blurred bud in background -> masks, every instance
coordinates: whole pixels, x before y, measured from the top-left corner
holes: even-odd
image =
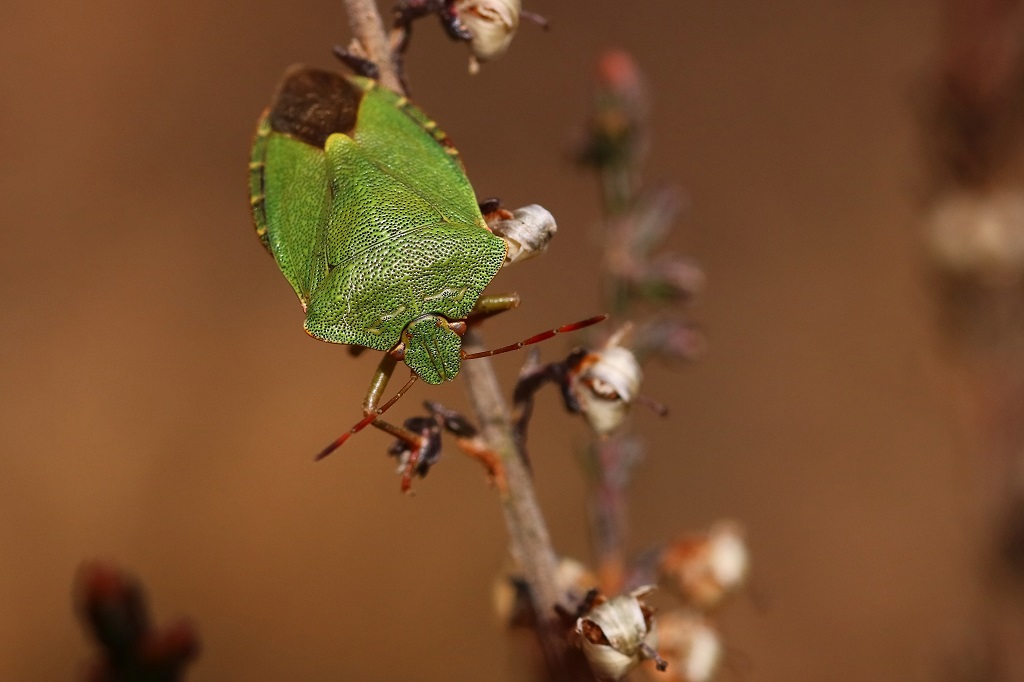
[[[743,532],[739,525],[730,521],[722,521],[715,524],[707,533],[687,535],[670,544],[662,553],[658,573],[663,585],[678,595],[683,601],[703,610],[714,608],[743,585],[749,570],[749,556]]]
[[[994,283],[1018,281],[1024,276],[1024,193],[1017,189],[1006,188],[983,193],[964,191],[944,195],[934,208],[930,216],[927,245],[936,265],[953,275],[972,276]]]
[[[659,652],[669,665],[665,671],[657,671],[653,665],[645,667],[645,672],[654,680],[661,682],[710,682],[715,676],[720,667],[724,648],[720,636],[701,614],[693,611],[674,611],[656,616],[659,641]]]

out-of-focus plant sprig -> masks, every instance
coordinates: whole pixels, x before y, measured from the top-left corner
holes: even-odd
[[[77,582],[75,599],[78,613],[99,650],[96,659],[87,669],[83,682],[178,682],[184,679],[187,666],[198,656],[200,649],[198,636],[192,624],[186,620],[178,620],[158,630],[151,623],[142,586],[135,578],[113,566],[98,562],[85,565],[80,570]]]
[[[641,364],[653,358],[692,359],[703,346],[702,337],[686,315],[686,308],[703,287],[703,274],[692,260],[668,253],[659,253],[675,227],[684,204],[681,190],[669,184],[646,188],[641,173],[650,145],[649,98],[642,74],[629,54],[620,50],[609,50],[599,58],[594,104],[587,130],[575,154],[579,164],[594,171],[599,181],[604,212],[599,238],[603,250],[602,287],[606,304],[625,323],[598,351],[598,363],[614,364],[614,375],[631,388],[622,402],[628,407],[640,398]],[[584,457],[584,467],[592,481],[591,523],[604,588],[617,590],[622,584],[626,525],[625,491],[633,467],[643,459],[643,443],[628,433],[627,408],[613,413],[604,402],[594,401],[590,421],[596,436]]]
[[[702,338],[687,317],[685,308],[703,287],[703,272],[689,259],[660,252],[683,208],[682,193],[670,184],[645,189],[639,172],[649,144],[647,95],[639,71],[627,53],[611,50],[600,59],[594,109],[585,138],[577,148],[576,161],[598,174],[605,214],[599,236],[603,252],[601,275],[606,304],[621,325],[602,341],[573,351],[563,360],[542,365],[534,351],[521,371],[514,395],[518,442],[523,455],[535,393],[548,383],[558,386],[567,412],[583,416],[594,434],[581,460],[591,486],[589,508],[598,569],[596,576],[575,560],[563,557],[559,562],[558,588],[578,604],[576,614],[563,614],[570,625],[570,639],[580,647],[598,679],[620,680],[645,661],[652,676],[679,682],[707,682],[718,670],[723,648],[709,615],[747,578],[748,558],[742,530],[732,522],[718,523],[708,533],[690,534],[627,562],[627,490],[633,469],[645,457],[643,440],[629,432],[631,406],[641,404],[664,416],[668,409],[641,393],[642,363],[654,358],[691,359],[701,350]],[[508,587],[523,584],[514,574],[500,591],[504,614],[514,625],[531,622],[519,591]],[[656,584],[676,600],[676,605],[659,614],[649,601]]]
[[[982,553],[978,575],[979,621],[970,625],[979,640],[962,643],[948,661],[941,662],[944,679],[1001,682],[1024,677],[1024,641],[1021,636],[1021,599],[1024,577],[1024,431],[1020,417],[1024,403],[1024,144],[1024,0],[944,0],[939,56],[931,77],[923,116],[924,150],[928,159],[924,243],[945,344],[955,364],[977,430],[974,457],[982,487],[976,497],[982,517]]]

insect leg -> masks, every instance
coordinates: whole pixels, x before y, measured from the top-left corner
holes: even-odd
[[[350,68],[358,75],[377,80],[381,77],[378,65],[372,61],[348,50],[339,45],[333,47],[333,54],[344,64]]]
[[[489,295],[480,297],[469,314],[468,321],[470,323],[476,322],[512,309],[518,307],[520,303],[520,298],[517,293],[513,292],[508,294]]]
[[[418,463],[418,454],[425,444],[423,437],[405,428],[393,425],[378,417],[397,402],[418,378],[414,373],[410,379],[393,397],[381,406],[380,401],[384,391],[399,360],[389,355],[385,355],[378,367],[372,379],[363,403],[364,418],[356,424],[348,431],[322,450],[314,459],[321,460],[343,444],[350,437],[367,426],[372,425],[409,444],[414,452],[410,459],[413,467]]]
[[[384,391],[399,360],[389,355],[385,355],[378,367],[371,382],[364,400],[363,407],[364,415],[368,416],[381,414],[403,395],[408,384],[386,404],[383,409],[379,409],[380,402]],[[419,435],[408,429],[389,423],[378,417],[371,422],[373,426],[407,443],[418,451],[424,444],[424,439]]]

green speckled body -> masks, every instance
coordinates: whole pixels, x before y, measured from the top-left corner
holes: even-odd
[[[488,230],[455,149],[432,121],[404,99],[366,79],[295,66],[287,74],[273,103],[259,122],[250,165],[250,193],[257,232],[299,297],[306,312],[305,329],[310,335],[329,342],[360,345],[385,352],[397,346],[408,323],[430,313],[451,321],[464,320],[504,261],[507,245]],[[443,370],[437,379],[417,371],[431,384],[455,377]],[[437,350],[450,355],[451,343],[443,343]]]

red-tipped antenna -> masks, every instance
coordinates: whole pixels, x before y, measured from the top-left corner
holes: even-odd
[[[564,325],[558,328],[546,331],[519,342],[496,349],[470,354],[464,354],[463,359],[468,360],[481,358],[518,350],[523,347],[544,341],[558,334],[574,331],[602,322],[608,318],[608,314],[603,314],[580,321]]]
[[[345,443],[349,437],[365,428],[394,405],[420,377],[414,372],[408,382],[388,401],[353,426],[350,430],[339,437],[316,455],[315,461],[318,461],[326,457]]]

